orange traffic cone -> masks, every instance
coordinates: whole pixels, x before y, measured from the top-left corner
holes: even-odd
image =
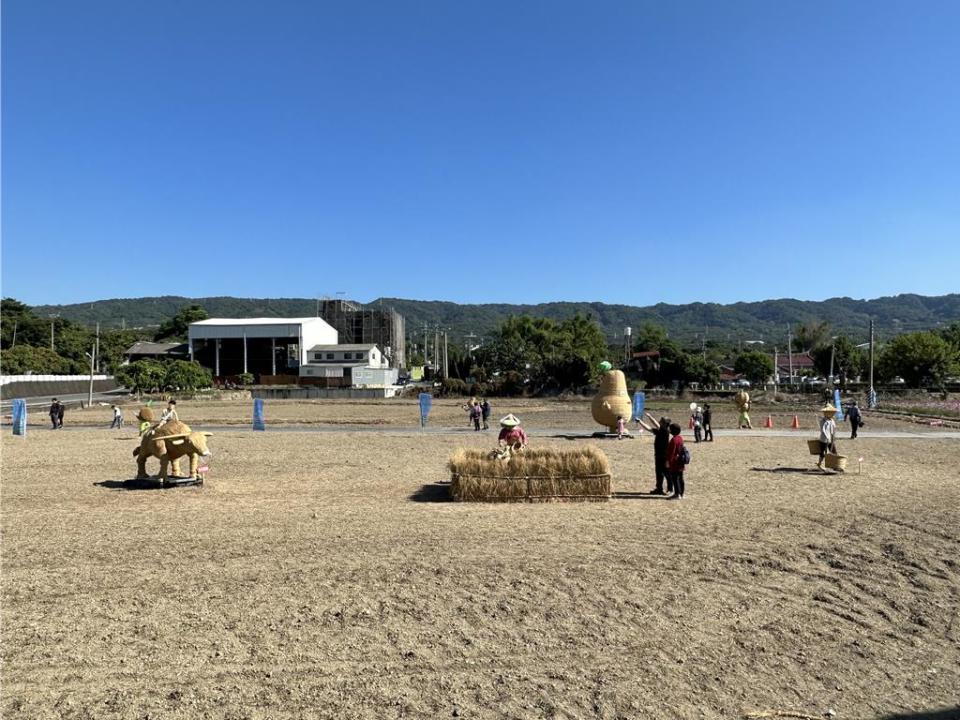
[[[791,425],[792,429],[799,429],[800,425],[799,423],[799,419],[797,415],[794,415],[793,418],[792,423]]]
[[[764,426],[766,427],[764,428],[772,428],[774,427],[773,423],[772,416],[768,415],[766,418]]]

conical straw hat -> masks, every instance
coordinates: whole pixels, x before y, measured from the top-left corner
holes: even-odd
[[[837,410],[832,404],[828,403],[820,410],[825,415],[835,415],[837,412]]]
[[[514,427],[520,424],[520,420],[516,416],[511,413],[503,417],[500,421],[500,425],[504,427]]]

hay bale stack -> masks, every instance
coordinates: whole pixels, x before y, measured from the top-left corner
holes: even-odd
[[[494,459],[489,452],[459,449],[451,458],[448,466],[451,472],[451,496],[457,501],[514,502],[589,501],[606,501],[611,495],[611,478],[609,462],[602,450],[590,446],[572,450],[528,449],[505,460]]]

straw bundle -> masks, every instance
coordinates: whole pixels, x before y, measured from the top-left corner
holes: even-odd
[[[847,463],[847,456],[829,453],[825,455],[825,464],[827,468],[841,472],[845,470]]]
[[[500,460],[481,450],[457,450],[451,458],[448,466],[451,472],[451,495],[456,501],[544,502],[562,500],[606,500],[611,496],[609,463],[604,453],[594,446],[571,450],[531,449],[511,455],[507,460]]]

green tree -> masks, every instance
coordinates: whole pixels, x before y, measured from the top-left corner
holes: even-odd
[[[659,350],[667,344],[669,340],[667,330],[661,326],[648,321],[643,323],[638,329],[634,343],[634,349],[639,352]]]
[[[558,323],[551,320],[523,315],[509,317],[493,334],[492,340],[474,354],[474,366],[488,374],[501,373],[501,381],[506,385],[508,372],[511,389],[517,386],[528,387],[535,393],[549,390],[564,390],[582,387],[590,383],[607,351],[605,338],[598,325],[588,317],[577,315]]]
[[[191,323],[207,319],[209,315],[201,305],[193,304],[188,306],[181,307],[174,317],[161,323],[154,340],[159,342],[163,340],[174,341],[186,341],[188,333],[188,328]]]
[[[117,381],[132,391],[138,393],[149,392],[161,389],[164,385],[166,377],[166,370],[164,363],[147,359],[143,359],[117,369],[115,376]]]
[[[774,372],[774,364],[772,358],[763,352],[757,351],[746,351],[739,354],[735,362],[734,367],[736,372],[745,376],[752,384],[759,385],[764,383]]]
[[[957,370],[958,361],[957,354],[949,343],[939,334],[932,332],[919,332],[900,335],[887,344],[881,353],[877,365],[878,373],[883,380],[889,380],[897,376],[901,377],[909,387],[941,386],[946,378]]]
[[[4,350],[0,356],[0,371],[5,375],[41,374],[70,374],[72,369],[69,361],[46,347],[32,347],[28,345],[23,345],[18,342],[16,346],[8,350]]]
[[[704,358],[700,354],[688,353],[684,353],[680,366],[682,377],[682,382],[685,384],[696,382],[702,385],[715,385],[720,383],[720,368],[716,363]]]
[[[825,321],[808,321],[808,322],[800,324],[795,327],[793,340],[794,344],[794,350],[802,352],[807,352],[812,350],[825,344],[829,344],[830,330],[830,324]]]
[[[833,358],[833,374],[840,378],[841,384],[845,384],[849,379],[857,377],[862,373],[867,361],[865,352],[856,346],[848,337],[841,335],[835,338],[832,344],[819,345],[811,353],[815,369],[824,377],[830,376],[831,364],[831,354]]]
[[[164,388],[180,390],[193,390],[210,387],[212,383],[212,376],[209,370],[200,366],[196,361],[175,360],[164,363],[165,371],[163,382]]]

